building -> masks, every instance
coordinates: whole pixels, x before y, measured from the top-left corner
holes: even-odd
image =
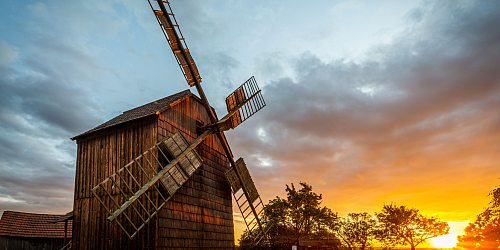
[[[77,155],[74,204],[73,249],[234,249],[234,237],[231,189],[224,176],[224,172],[230,165],[215,134],[208,137],[196,148],[204,163],[159,212],[133,239],[129,239],[115,223],[106,220],[108,214],[91,192],[92,188],[123,166],[167,136],[179,130],[190,143],[198,137],[197,126],[209,123],[209,119],[201,100],[187,90],[128,111],[72,139],[77,141]]]
[[[0,249],[5,250],[30,249],[37,250],[58,250],[65,246],[65,242],[69,242],[72,236],[72,222],[69,214],[65,215],[39,214],[10,211],[4,211],[0,220]]]

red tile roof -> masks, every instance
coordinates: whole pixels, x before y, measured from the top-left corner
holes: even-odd
[[[50,223],[50,222],[64,215],[40,214],[27,213],[11,211],[4,211],[0,221],[0,235],[7,236],[27,237],[36,238],[64,238],[64,222]],[[67,237],[72,238],[72,220],[68,220],[68,232]]]
[[[74,140],[82,136],[90,134],[103,129],[107,128],[130,121],[149,116],[154,114],[158,111],[162,112],[170,107],[170,105],[183,98],[187,96],[192,94],[189,89],[186,90],[150,103],[141,106],[124,112],[120,115],[92,129],[88,131],[76,136],[70,139]]]

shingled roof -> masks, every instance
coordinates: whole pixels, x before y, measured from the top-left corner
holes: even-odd
[[[52,221],[62,216],[62,215],[27,213],[11,211],[4,211],[0,221],[0,235],[5,236],[25,237],[36,238],[64,238],[64,222],[54,223],[49,223]],[[71,219],[68,223],[68,238],[72,238],[72,222]]]
[[[169,108],[172,104],[181,99],[192,94],[189,89],[186,90],[150,103],[141,106],[124,112],[120,115],[92,129],[86,132],[76,136],[70,139],[74,140],[82,136],[90,134],[106,128],[134,120],[152,115],[159,111],[159,113]]]

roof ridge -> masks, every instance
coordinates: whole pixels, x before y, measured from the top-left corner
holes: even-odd
[[[50,214],[40,213],[24,212],[14,211],[8,210],[4,210],[3,213],[8,212],[22,214],[38,215],[47,215],[51,216],[53,215],[57,216],[61,216],[63,215],[55,214]]]
[[[188,89],[185,90],[180,92],[179,92],[163,98],[159,99],[158,100],[147,103],[140,106],[123,112],[122,114],[133,111],[139,109],[143,108],[148,105],[155,103],[159,103],[160,102],[168,99],[178,95],[182,95],[188,92],[189,93],[191,93],[192,92]]]
[[[178,100],[187,96],[195,96],[189,89],[182,91],[152,102],[147,103],[138,107],[128,110],[117,116],[87,131],[70,139],[74,140],[82,136],[86,135],[111,127],[131,121],[153,115],[157,112],[165,110],[169,108],[171,104]]]

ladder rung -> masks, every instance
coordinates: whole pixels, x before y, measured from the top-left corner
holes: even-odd
[[[157,15],[164,15],[164,13],[162,11],[158,10],[154,10],[154,13]],[[173,13],[169,13],[167,12],[168,15],[175,16]]]
[[[247,203],[248,200],[246,200],[240,205],[239,206],[240,208],[243,207],[244,204]]]
[[[262,205],[262,201],[261,201],[256,205],[253,207],[257,208],[261,203]]]
[[[242,208],[240,208],[240,210],[242,217],[245,217],[243,218],[248,217],[249,214],[250,216],[251,212],[250,210],[250,214],[249,212],[246,216],[245,214],[246,210],[244,212]]]
[[[254,225],[253,223],[252,229],[251,227],[250,231],[254,231],[252,230],[256,228],[255,227],[258,225],[256,222]],[[249,224],[251,224],[250,222]],[[253,220],[252,219],[252,221],[253,221]]]
[[[251,223],[257,218],[255,217],[249,222],[249,224],[253,224]],[[255,227],[255,226],[254,225],[254,227]]]
[[[236,199],[236,201],[239,201],[244,195],[244,193],[242,193],[239,198]]]
[[[249,205],[242,213],[242,214],[245,213],[248,209],[249,208],[251,207]]]
[[[244,217],[244,219],[248,218],[249,216],[253,214],[251,210],[246,216],[242,216]],[[243,215],[243,213],[241,214]],[[254,218],[255,220],[255,217]]]

